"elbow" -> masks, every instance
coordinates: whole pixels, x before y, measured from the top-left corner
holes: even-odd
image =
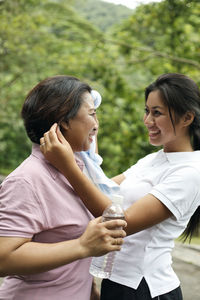
[[[0,277],[4,277],[10,275],[12,274],[9,274],[5,267],[3,267],[1,261],[0,263]]]
[[[0,260],[0,277],[3,277],[11,275],[16,275],[12,273],[12,262],[10,262],[9,257],[10,256],[4,256],[6,257],[1,257]]]
[[[132,221],[132,217],[127,210],[126,212],[125,210],[125,220],[127,223],[127,227],[123,229],[126,231],[127,236],[133,234],[134,234],[140,231],[137,227],[135,223],[135,222]]]

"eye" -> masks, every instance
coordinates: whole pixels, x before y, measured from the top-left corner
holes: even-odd
[[[90,113],[91,116],[96,116],[96,112],[92,112],[94,113]]]
[[[144,112],[146,115],[149,114],[149,110],[146,106],[144,109]]]
[[[161,112],[159,110],[155,110],[153,113],[154,116],[156,117],[161,115]]]

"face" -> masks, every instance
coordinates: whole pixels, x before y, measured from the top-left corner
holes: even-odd
[[[96,115],[96,111],[94,107],[94,102],[92,97],[90,93],[89,92],[85,92],[82,96],[83,101],[75,117],[69,121],[69,124],[64,123],[63,125],[62,123],[63,133],[66,139],[70,144],[74,152],[85,151],[86,151],[90,148],[90,144],[92,143],[94,135],[96,134],[98,127],[98,121]]]
[[[144,119],[144,123],[147,128],[149,135],[149,140],[152,145],[159,146],[163,146],[165,152],[169,152],[186,151],[186,146],[191,145],[189,141],[190,140],[188,127],[186,122],[184,122],[185,116],[181,117],[177,122],[174,121],[174,128],[171,121],[169,112],[168,108],[164,103],[160,95],[160,91],[156,90],[151,92],[148,97],[146,104]],[[172,110],[172,118],[174,119],[174,115]]]

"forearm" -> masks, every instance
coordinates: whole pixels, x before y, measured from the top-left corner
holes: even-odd
[[[96,217],[102,215],[103,210],[111,203],[108,197],[107,197],[93,185],[91,181],[85,176],[77,165],[74,158],[74,154],[69,144],[63,136],[56,124],[51,127],[50,131],[46,132],[43,138],[41,138],[41,144],[43,144],[41,150],[47,160],[49,160],[68,180],[76,192],[90,212]]]
[[[125,218],[127,222],[127,224],[126,231],[127,235],[133,234],[158,224],[168,218],[172,216],[172,214],[168,208],[160,201],[152,195],[151,194],[147,194],[147,195],[137,201],[130,206],[125,212]]]
[[[111,178],[113,181],[119,185],[120,185],[125,178],[124,174],[122,174],[124,173],[120,174],[116,176]]]
[[[17,237],[8,237],[0,236],[0,277],[3,277],[7,275],[20,275],[41,273],[64,265],[83,258],[94,256],[100,256],[112,251],[119,251],[123,242],[123,237],[125,237],[125,231],[120,229],[116,230],[116,228],[120,228],[126,226],[126,222],[122,220],[113,220],[105,222],[102,222],[100,217],[90,221],[84,233],[77,239],[55,243],[39,243],[33,242],[29,239]],[[115,242],[117,237],[117,243]]]
[[[66,166],[62,165],[62,169],[61,171],[68,180],[73,187],[75,191],[81,199],[90,212],[96,217],[101,216],[105,208],[111,203],[110,199],[99,190],[82,172],[75,162],[71,162],[69,167],[68,163]]]
[[[74,240],[61,242],[52,244],[42,243],[29,242],[25,243],[16,249],[12,251],[6,256],[2,257],[4,258],[0,260],[0,276],[15,275],[21,275],[34,274],[47,271],[56,268],[87,256],[80,244],[79,239]]]

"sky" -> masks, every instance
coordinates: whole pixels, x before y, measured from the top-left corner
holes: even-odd
[[[134,8],[138,5],[142,4],[146,4],[152,2],[159,2],[163,0],[103,0],[103,1],[112,3],[117,4],[121,4],[128,7],[133,9]]]

